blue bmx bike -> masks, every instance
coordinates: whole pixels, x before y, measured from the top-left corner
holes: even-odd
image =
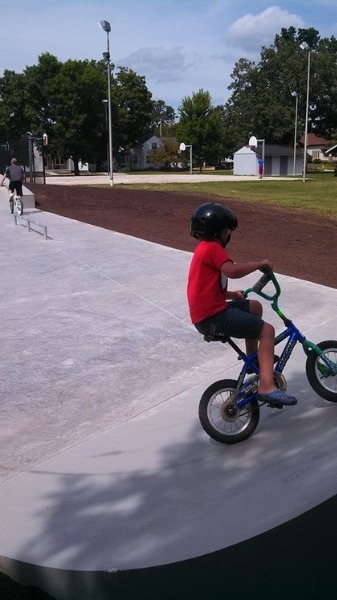
[[[231,338],[227,338],[220,335],[208,335],[203,337],[207,342],[218,341],[229,344],[238,354],[238,358],[243,360],[243,366],[237,380],[231,379],[224,379],[215,382],[206,389],[201,398],[199,405],[199,420],[206,433],[217,442],[231,444],[245,440],[253,434],[259,422],[261,405],[265,404],[271,408],[282,409],[284,405],[277,403],[262,403],[258,401],[257,394],[259,371],[257,359],[257,353],[247,356]],[[281,294],[281,287],[275,275],[266,264],[262,276],[253,287],[244,291],[245,297],[254,292],[266,300],[271,301],[271,306],[284,323],[286,329],[275,338],[275,346],[286,341],[284,348],[274,367],[274,377],[275,385],[284,391],[286,390],[286,380],[283,374],[284,369],[297,343],[300,343],[307,357],[305,370],[310,385],[315,392],[324,399],[331,402],[337,402],[337,340],[327,340],[315,344],[306,339],[293,322],[284,315],[278,305],[278,300]],[[262,291],[269,282],[273,285],[272,294],[268,294]]]

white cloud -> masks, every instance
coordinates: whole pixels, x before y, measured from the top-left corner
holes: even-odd
[[[192,66],[187,63],[181,46],[176,46],[169,49],[162,47],[147,47],[141,48],[125,57],[118,60],[117,65],[127,66],[135,71],[140,75],[145,74],[149,78],[157,83],[180,80],[184,71]]]
[[[277,6],[273,6],[256,15],[250,13],[243,16],[238,19],[231,25],[225,38],[226,44],[254,53],[259,52],[262,46],[269,46],[274,42],[275,34],[280,32],[282,28],[288,28],[292,26],[297,29],[304,27],[304,21],[300,16],[293,14]]]

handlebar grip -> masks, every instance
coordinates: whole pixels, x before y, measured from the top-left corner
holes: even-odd
[[[255,293],[260,293],[265,286],[266,286],[270,279],[269,274],[270,273],[265,273],[252,288]]]
[[[271,272],[272,271],[271,267],[267,264],[264,264],[258,269],[262,272],[266,274]]]

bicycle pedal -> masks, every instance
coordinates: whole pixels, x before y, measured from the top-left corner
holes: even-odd
[[[272,403],[268,403],[268,405],[270,408],[283,409],[283,404],[278,402],[274,402]]]

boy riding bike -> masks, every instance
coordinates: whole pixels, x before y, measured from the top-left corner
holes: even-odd
[[[24,170],[21,166],[17,165],[17,159],[12,157],[11,162],[11,166],[7,167],[3,177],[0,185],[3,185],[4,180],[7,178],[9,179],[9,188],[8,186],[9,194],[9,200],[10,200],[15,189],[18,196],[22,197],[22,184],[26,182],[26,179]]]
[[[246,300],[241,291],[227,291],[228,279],[238,279],[258,270],[264,265],[273,266],[268,259],[235,264],[225,249],[231,238],[231,234],[239,224],[233,211],[222,204],[210,202],[200,205],[192,215],[190,234],[200,241],[191,260],[188,278],[187,293],[191,319],[197,330],[203,335],[221,335],[228,337],[244,338],[246,342],[246,353],[250,355],[257,351],[260,371],[259,384],[257,397],[259,401],[271,404],[293,405],[297,403],[296,399],[275,386],[273,371],[275,330],[273,326],[262,319],[262,305],[258,300]]]

